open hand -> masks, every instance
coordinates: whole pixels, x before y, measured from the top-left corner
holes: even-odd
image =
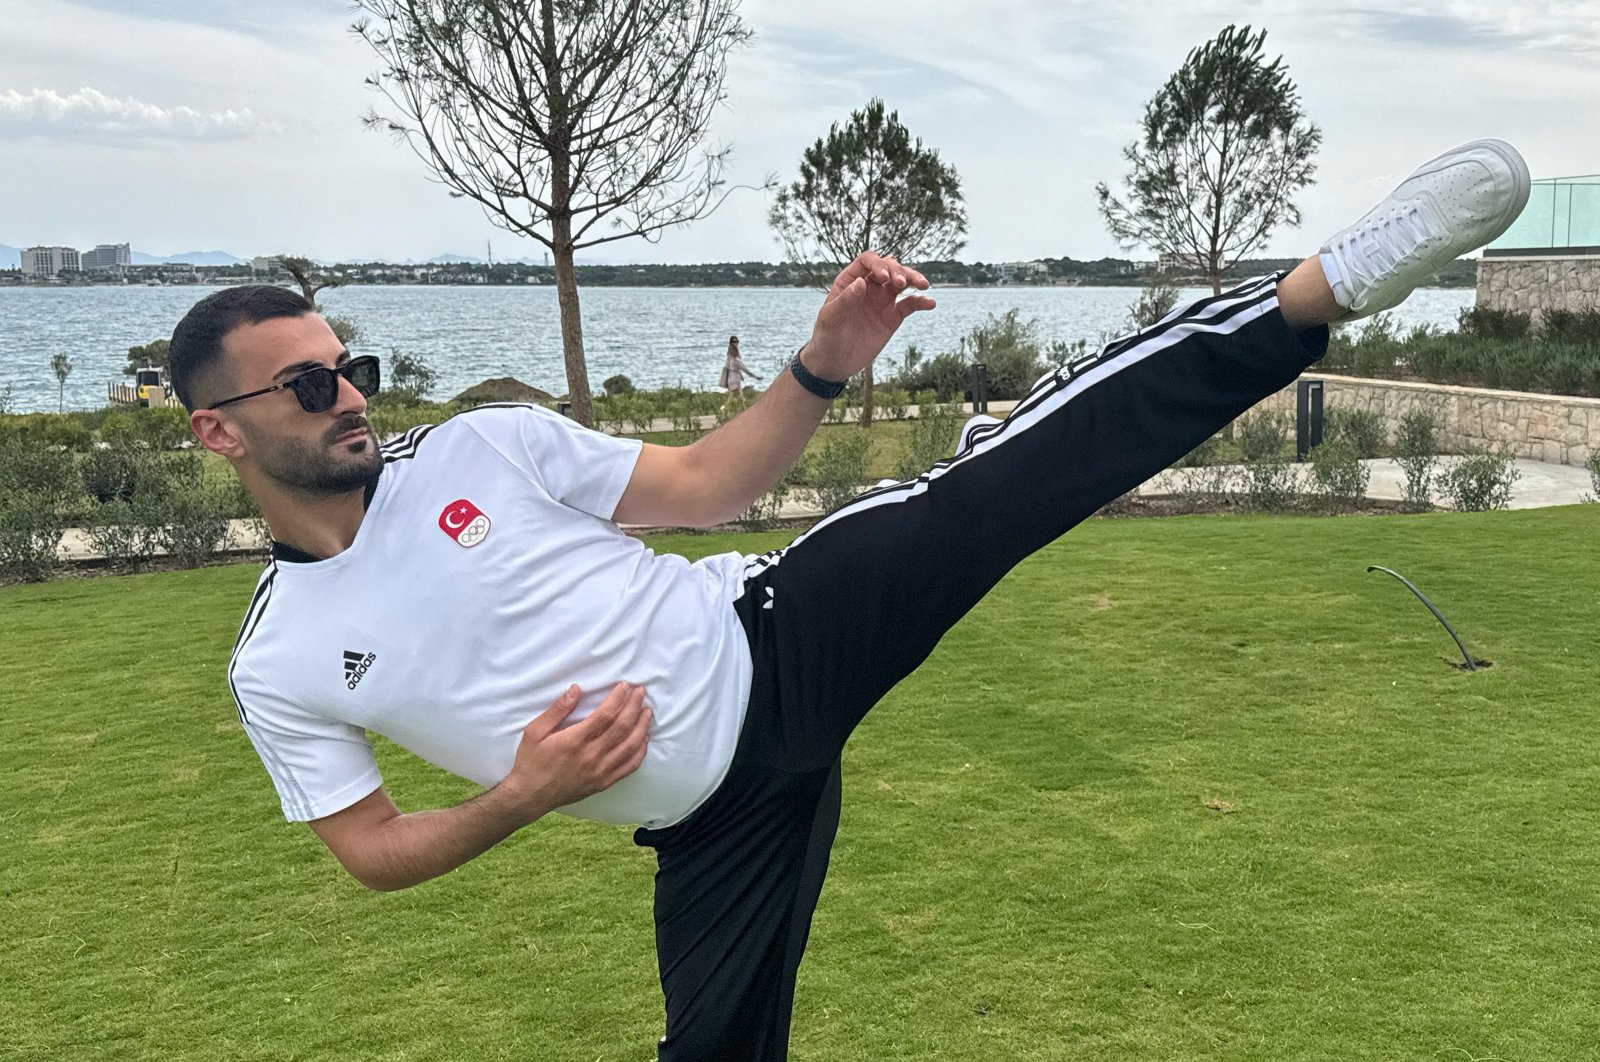
[[[916,312],[935,308],[935,299],[915,294],[900,297],[905,290],[926,291],[930,285],[922,274],[890,258],[868,251],[857,256],[834,280],[816,320],[810,342],[802,353],[803,364],[813,374],[826,380],[843,380],[871,363],[906,318]]]
[[[578,705],[581,691],[574,684],[526,726],[511,771],[497,788],[513,791],[521,804],[535,817],[605,790],[634,772],[642,764],[648,744],[648,729],[654,714],[644,705],[645,687],[618,683],[591,715],[568,727],[561,726]]]

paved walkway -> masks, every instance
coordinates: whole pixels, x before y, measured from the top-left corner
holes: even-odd
[[[1509,509],[1523,509],[1575,504],[1585,501],[1594,493],[1593,484],[1586,468],[1519,459],[1512,462],[1520,477],[1513,485]],[[1361,462],[1371,470],[1367,495],[1375,499],[1399,501],[1403,498],[1404,474],[1394,459],[1373,459]],[[1166,470],[1140,488],[1141,495],[1173,494],[1195,470]],[[1447,509],[1450,505],[1438,490],[1436,481],[1432,494],[1435,505]],[[1440,471],[1451,466],[1458,458],[1440,457]],[[1309,474],[1308,466],[1300,465],[1297,470],[1302,478]]]

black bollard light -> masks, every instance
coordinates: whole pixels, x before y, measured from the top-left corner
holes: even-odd
[[[1323,440],[1323,397],[1324,385],[1322,381],[1302,379],[1297,384],[1296,447],[1296,461],[1304,461],[1309,450],[1321,444]]]
[[[988,413],[987,378],[986,364],[979,362],[971,365],[971,390],[973,409],[974,413]]]

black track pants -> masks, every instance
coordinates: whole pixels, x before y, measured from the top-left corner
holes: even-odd
[[[1275,275],[1180,309],[1157,324],[1045,377],[1003,422],[976,429],[962,451],[913,480],[871,491],[826,517],[785,549],[749,559],[743,594],[735,606],[749,638],[755,668],[749,706],[732,769],[720,788],[685,822],[663,830],[639,830],[635,840],[658,851],[655,909],[658,957],[668,1016],[661,1060],[765,1060],[786,1058],[794,983],[839,818],[839,757],[844,743],[869,708],[924,660],[945,633],[1014,566],[1110,501],[1161,471],[1265,397],[1288,385],[1326,349],[1327,329],[1292,333],[1277,307]]]

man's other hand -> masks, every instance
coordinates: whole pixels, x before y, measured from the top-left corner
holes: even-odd
[[[815,323],[811,338],[801,356],[807,370],[826,380],[844,380],[866,366],[877,356],[905,318],[918,311],[934,309],[934,299],[918,294],[901,295],[908,290],[925,291],[930,285],[920,272],[871,251],[858,255],[834,280]]]
[[[648,748],[648,730],[654,714],[644,703],[645,688],[619,682],[589,716],[570,726],[561,726],[578,706],[581,692],[574,684],[525,727],[512,769],[496,788],[511,796],[528,812],[530,820],[609,788],[638,769]]]

